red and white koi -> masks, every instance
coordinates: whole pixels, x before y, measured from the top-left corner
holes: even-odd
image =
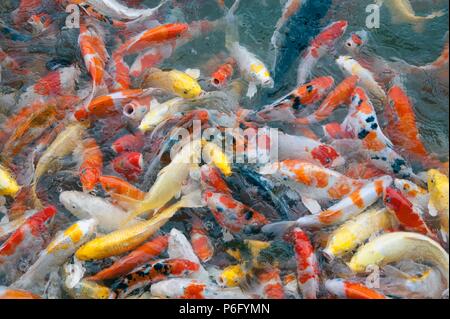
[[[347,21],[342,20],[340,21],[334,22],[329,25],[323,29],[321,33],[314,39],[312,41],[310,45],[303,55],[300,64],[298,68],[297,79],[298,86],[307,82],[310,76],[313,69],[320,59],[333,49],[337,41],[342,37],[346,30],[348,25]]]
[[[226,86],[226,85],[233,75],[236,64],[235,60],[231,58],[228,58],[225,63],[221,65],[212,73],[211,78],[211,84],[217,88],[222,88]]]
[[[25,221],[0,247],[0,274],[9,283],[14,282],[36,259],[39,253],[48,243],[48,230],[49,224],[57,212],[56,207],[50,206],[34,214]]]
[[[386,207],[397,219],[404,229],[408,231],[420,233],[428,236],[436,240],[436,236],[430,229],[423,218],[424,214],[418,207],[414,207],[412,203],[398,190],[392,187],[388,187],[385,192],[384,198],[384,202]]]
[[[387,297],[377,291],[357,282],[346,281],[342,279],[334,279],[332,280],[326,280],[325,285],[326,289],[332,294],[339,298],[346,299],[387,299]]]
[[[215,218],[220,225],[233,233],[241,233],[239,232],[251,233],[259,229],[264,225],[268,223],[267,219],[260,213],[236,200],[232,196],[225,194],[215,193],[208,191],[203,194],[208,207],[212,212]]]
[[[385,177],[378,178],[372,182],[364,186],[360,189],[354,192],[333,206],[315,215],[310,215],[299,218],[295,223],[297,225],[301,227],[328,227],[334,225],[341,224],[349,219],[358,215],[378,200],[382,196],[384,191],[392,184],[393,180],[390,176],[383,176]]]
[[[99,181],[99,177],[102,175],[103,163],[103,154],[96,142],[95,139],[90,138],[83,141],[80,152],[80,165],[79,170],[80,180],[84,191],[92,191],[95,187]]]
[[[423,211],[426,211],[428,208],[428,204],[430,199],[430,195],[427,190],[424,189],[410,181],[402,179],[395,179],[394,182],[396,188],[400,190],[405,197],[414,205],[418,207]]]
[[[136,180],[143,171],[144,164],[143,159],[143,155],[138,152],[126,152],[117,156],[112,162],[112,166],[115,172],[125,177],[129,180]]]
[[[262,270],[258,273],[257,277],[261,286],[261,295],[263,299],[284,299],[285,297],[283,286],[280,276],[280,271],[276,268],[271,268]]]
[[[191,232],[190,233],[191,237],[191,241],[192,247],[195,253],[199,258],[203,262],[207,262],[213,257],[214,253],[214,247],[201,221],[199,217],[194,217],[193,219]]]
[[[319,266],[314,249],[306,233],[299,228],[294,228],[289,235],[290,240],[293,244],[297,263],[297,278],[300,290],[304,299],[316,299],[319,291]]]

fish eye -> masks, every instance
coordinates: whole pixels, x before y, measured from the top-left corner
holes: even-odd
[[[188,90],[184,90],[183,94],[184,93],[186,95],[190,92]]]
[[[390,197],[386,197],[385,201],[388,203],[392,203],[390,202],[392,201]]]
[[[314,87],[312,85],[308,85],[306,88],[308,93],[311,93],[313,91]]]

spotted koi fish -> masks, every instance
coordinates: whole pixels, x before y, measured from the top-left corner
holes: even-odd
[[[343,129],[361,142],[359,143],[353,142],[353,148],[361,148],[370,161],[378,168],[388,173],[393,174],[401,178],[406,178],[415,177],[415,175],[405,159],[396,152],[395,152],[393,144],[383,133],[379,124],[375,110],[373,106],[365,92],[362,88],[356,88],[352,96],[352,102],[349,113],[342,125]]]
[[[261,295],[263,299],[284,299],[285,297],[283,286],[280,276],[280,271],[276,267],[271,269],[264,269],[258,273],[257,277],[261,286],[262,291]]]
[[[206,230],[203,225],[201,219],[197,217],[193,218],[191,233],[191,244],[193,249],[195,253],[199,258],[202,262],[206,262],[210,260],[214,254],[214,247],[208,235]]]
[[[292,181],[291,185],[302,195],[315,200],[336,200],[341,199],[355,191],[364,185],[363,181],[354,180],[332,170],[321,167],[307,162],[296,160],[287,160],[280,162],[267,165],[259,172],[264,175],[272,175],[276,177],[280,177],[286,182]]]
[[[257,117],[267,120],[275,120],[276,118],[273,112],[279,111],[283,113],[282,116],[289,116],[292,121],[296,119],[294,112],[300,110],[321,100],[328,92],[334,84],[334,79],[328,76],[314,79],[309,83],[300,86],[292,92],[276,101],[270,105],[263,107],[263,109],[256,113]]]
[[[135,290],[160,281],[175,277],[183,277],[192,274],[199,270],[199,265],[189,260],[179,259],[169,259],[167,260],[162,260],[150,263],[129,274],[116,285],[116,290],[119,297],[124,297]]]
[[[308,48],[305,52],[298,68],[297,81],[299,85],[303,84],[307,81],[311,74],[312,70],[319,60],[329,52],[333,49],[337,41],[342,37],[346,30],[349,22],[341,20],[341,21],[334,22],[329,25],[313,40]]]
[[[214,193],[210,191],[206,191],[204,194],[205,201],[207,202],[207,205],[212,212],[215,218],[220,225],[233,233],[241,233],[239,232],[251,233],[260,228],[268,222],[266,218],[260,213],[236,200],[231,196],[226,194]]]
[[[48,240],[48,227],[50,222],[57,212],[56,207],[50,206],[28,218],[0,247],[0,276],[5,278],[6,282],[13,282],[28,268],[28,264],[34,262],[39,252],[45,247]]]
[[[295,228],[290,234],[294,247],[297,264],[297,278],[301,293],[304,299],[316,299],[319,288],[319,267],[316,255],[315,254],[314,249],[306,233],[299,228]]]
[[[384,191],[392,184],[393,180],[390,176],[384,176],[364,186],[360,189],[355,191],[336,204],[326,210],[319,213],[319,214],[302,217],[297,220],[296,225],[303,227],[328,227],[333,225],[340,224],[359,214],[377,201],[382,196]]]

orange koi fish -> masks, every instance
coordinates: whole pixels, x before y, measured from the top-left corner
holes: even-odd
[[[342,280],[343,279],[335,279],[331,280],[327,280],[325,283],[325,286],[328,291],[339,298],[350,299],[387,299],[387,297],[380,293],[362,284],[354,282]]]
[[[81,163],[79,169],[80,180],[82,184],[84,192],[92,191],[97,184],[102,173],[103,165],[103,154],[101,150],[94,139],[91,138],[83,141],[81,155]]]

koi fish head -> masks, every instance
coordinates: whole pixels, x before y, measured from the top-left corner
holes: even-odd
[[[142,173],[144,164],[143,163],[143,154],[136,152],[130,152],[126,153],[123,153],[114,159],[112,162],[113,169],[118,173],[121,174],[127,178],[132,180],[136,179],[138,175]]]
[[[429,191],[433,192],[438,191],[442,189],[447,188],[447,195],[448,193],[448,188],[449,182],[448,177],[443,174],[439,171],[434,169],[430,170],[429,170],[427,174],[428,178],[427,177]]]
[[[339,166],[344,164],[345,160],[344,159],[333,147],[326,145],[321,145],[313,149],[311,153],[314,159],[318,160],[322,165],[323,166],[327,168]]]
[[[329,76],[325,77],[321,77],[317,78],[306,84],[298,88],[295,95],[299,98],[299,104],[304,105],[309,105],[315,103],[323,98],[325,95],[334,84],[334,79]],[[298,108],[296,102],[294,102],[294,109]]]
[[[140,121],[142,120],[149,109],[149,105],[146,105],[139,102],[139,100],[134,100],[124,106],[123,109],[123,115],[135,121]]]
[[[172,72],[172,87],[174,92],[181,97],[185,99],[192,99],[200,96],[202,92],[202,89],[196,80],[187,74],[183,72]]]
[[[364,31],[360,31],[352,33],[348,40],[345,43],[346,50],[352,53],[359,52],[363,46],[367,43],[368,39],[368,34],[367,32],[363,30]]]
[[[254,82],[259,83],[262,87],[269,88],[273,88],[274,84],[274,81],[271,76],[269,71],[264,64],[258,62],[250,65],[250,76]]]
[[[388,209],[396,212],[404,210],[406,208],[411,209],[412,205],[406,197],[398,190],[392,187],[388,187],[385,191],[384,200],[385,204]]]
[[[114,141],[111,147],[114,152],[118,154],[126,152],[130,152],[137,151],[141,150],[144,145],[144,138],[142,134],[138,133],[134,134],[131,134],[125,135]]]
[[[354,91],[351,97],[351,107],[356,109],[357,108],[363,104],[364,102],[368,101],[368,97],[363,88],[357,87]]]

